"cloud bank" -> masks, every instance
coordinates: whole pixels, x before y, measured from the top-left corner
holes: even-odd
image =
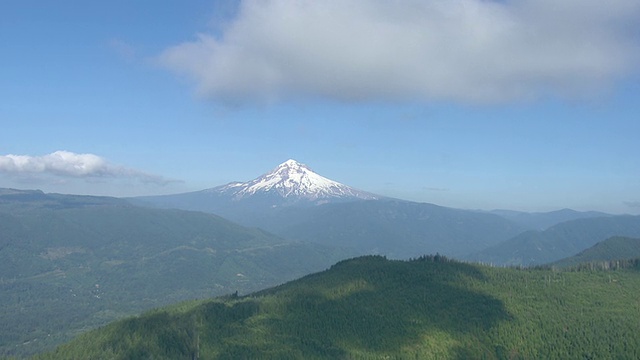
[[[583,96],[599,92],[620,78],[637,72],[640,62],[640,2],[636,0],[506,0],[246,0],[241,3],[237,16],[230,21],[220,36],[202,33],[195,40],[169,47],[158,58],[164,66],[193,80],[200,96],[224,103],[270,102],[294,98],[319,97],[342,101],[453,101],[467,103],[495,103],[548,96]]]
[[[135,179],[145,183],[153,183],[163,185],[176,181],[166,179],[161,176],[146,173],[141,171],[110,163],[101,157],[93,154],[79,154],[67,151],[58,151],[42,156],[16,155],[0,155],[0,173],[16,174],[23,175],[52,175],[60,177],[81,178],[124,178]]]

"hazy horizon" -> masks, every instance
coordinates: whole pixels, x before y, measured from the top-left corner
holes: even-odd
[[[194,1],[188,3],[115,1],[94,3],[65,0],[54,2],[7,1],[0,5],[1,52],[0,117],[0,187],[122,197],[187,192],[255,178],[290,158],[306,164],[318,174],[358,189],[390,197],[464,209],[546,211],[568,208],[640,215],[640,120],[640,3],[632,0],[565,2],[523,0],[510,2],[473,0],[439,1],[404,0],[390,3],[381,0],[321,1],[250,0]]]

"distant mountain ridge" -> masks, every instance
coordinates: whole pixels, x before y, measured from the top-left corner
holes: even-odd
[[[345,246],[353,248],[358,254],[384,254],[396,258],[409,258],[432,252],[438,252],[451,256],[457,256],[469,253],[511,238],[526,229],[497,215],[389,198],[362,191],[326,178],[312,171],[309,167],[294,160],[287,160],[266,174],[247,182],[238,182],[190,193],[132,199],[135,203],[164,207],[211,212],[245,226],[258,227],[291,240],[299,240],[332,246]]]
[[[294,160],[287,160],[270,171],[248,182],[236,182],[195,192],[160,196],[141,197],[132,199],[134,203],[159,207],[210,212],[246,226],[259,227],[283,237],[293,240],[300,240],[334,246],[350,246],[360,254],[382,254],[397,258],[408,258],[436,252],[450,256],[461,258],[508,240],[530,229],[544,229],[564,221],[607,214],[591,212],[579,212],[567,209],[546,213],[526,213],[506,210],[486,211],[475,211],[449,208],[427,203],[421,203],[384,197],[359,190],[326,178],[312,171],[309,167]]]
[[[571,257],[560,260],[550,264],[559,267],[567,267],[583,263],[606,261],[627,260],[640,258],[640,238],[635,238],[619,236],[614,236],[597,243],[591,247]]]
[[[438,253],[455,257],[461,257],[471,252],[483,249],[509,239],[526,229],[496,215],[439,206],[432,204],[386,199],[373,201],[356,201],[345,203],[335,203],[306,208],[285,209],[270,219],[270,224],[263,224],[266,229],[283,237],[332,246],[348,246],[358,250],[362,254],[383,254],[396,259],[405,259],[420,256],[426,253]]]
[[[498,265],[539,265],[549,263],[573,255],[613,236],[640,237],[640,216],[622,215],[591,218],[585,218],[564,222],[551,227],[543,231],[528,231],[520,234],[508,240],[487,248],[467,257],[467,260],[491,263]]]
[[[585,218],[590,218],[612,216],[603,212],[589,211],[583,212],[565,208],[563,209],[547,212],[526,212],[507,210],[502,209],[489,211],[492,213],[500,216],[532,230],[545,230],[550,227],[563,222]]]

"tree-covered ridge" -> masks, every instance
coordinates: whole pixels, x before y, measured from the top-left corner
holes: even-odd
[[[547,264],[576,254],[598,243],[614,236],[640,237],[640,216],[622,215],[604,217],[586,218],[564,222],[542,231],[527,231],[509,240],[483,250],[465,258],[472,261],[478,261],[500,265],[520,265],[527,266]]]
[[[629,237],[615,236],[598,243],[591,247],[582,251],[576,255],[553,263],[553,266],[564,267],[575,266],[582,264],[583,267],[593,263],[617,261],[635,259],[640,258],[640,238],[633,238]]]
[[[242,297],[232,296],[199,302],[183,303],[112,324],[87,334],[37,359],[63,359],[76,358],[109,359],[149,358],[160,359],[384,359],[484,359],[595,358],[635,359],[640,357],[639,316],[640,271],[637,267],[614,270],[557,271],[550,269],[524,269],[494,268],[451,261],[441,256],[427,256],[410,261],[393,261],[377,256],[367,256],[338,263],[328,270],[270,289]]]

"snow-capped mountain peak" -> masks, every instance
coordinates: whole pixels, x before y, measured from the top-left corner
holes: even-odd
[[[301,199],[314,201],[319,200],[358,198],[359,199],[377,199],[377,196],[350,187],[317,174],[304,164],[298,162],[290,158],[269,172],[255,179],[245,183],[233,183],[223,186],[220,191],[226,193],[232,193],[233,198],[237,200],[257,195],[270,195],[285,198],[290,200]]]

